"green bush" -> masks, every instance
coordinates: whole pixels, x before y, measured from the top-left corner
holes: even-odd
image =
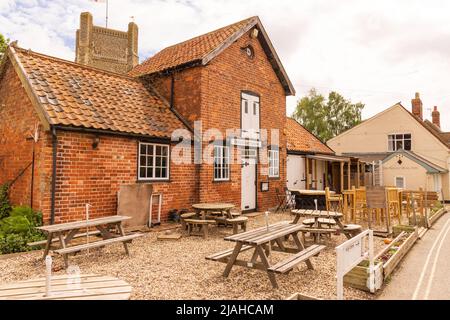
[[[36,248],[26,245],[28,243],[45,239],[45,237],[43,233],[35,228],[42,225],[42,212],[37,212],[26,206],[19,206],[13,208],[7,217],[0,219],[0,253],[3,254],[19,252],[32,250]]]
[[[33,209],[27,206],[16,206],[18,207],[14,207],[10,213],[10,217],[25,217],[30,223],[33,227],[42,225],[42,214],[43,213],[34,211]]]
[[[29,220],[25,217],[21,216],[11,216],[0,220],[0,233],[7,234],[25,234],[30,232],[31,230],[31,224]]]
[[[6,184],[0,185],[0,220],[6,217],[8,217],[11,210],[11,207],[8,196],[9,189],[9,185],[7,182]]]

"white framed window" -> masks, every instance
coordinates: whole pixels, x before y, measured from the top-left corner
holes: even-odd
[[[411,136],[411,134],[391,134],[389,135],[388,136],[388,150],[391,151],[396,151],[401,149],[406,150],[411,150],[412,141]]]
[[[230,178],[230,151],[228,146],[216,145],[214,148],[214,181],[228,181]]]
[[[395,179],[395,185],[397,188],[401,188],[404,189],[405,187],[405,177],[403,176],[396,176]]]
[[[139,142],[139,152],[138,175],[138,180],[165,180],[169,179],[169,145],[141,142]]]
[[[277,149],[271,149],[270,151],[269,149],[269,154],[268,158],[269,162],[269,177],[279,177],[279,150]]]

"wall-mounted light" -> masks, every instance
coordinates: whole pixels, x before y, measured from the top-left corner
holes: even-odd
[[[254,39],[257,38],[259,32],[257,28],[255,28],[251,31],[250,36],[250,37]]]
[[[92,148],[94,149],[98,149],[97,148],[99,144],[100,140],[98,136],[94,136],[92,144]]]

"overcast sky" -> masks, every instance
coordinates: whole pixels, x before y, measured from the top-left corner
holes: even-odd
[[[421,92],[425,118],[431,118],[431,108],[436,104],[441,112],[441,124],[444,130],[450,130],[450,1],[438,0],[429,1],[397,0],[393,1],[331,0],[294,0],[290,1],[236,0],[219,1],[203,0],[109,0],[109,27],[125,31],[132,16],[139,27],[139,53],[142,60],[167,46],[257,14],[261,19],[297,91],[297,96],[288,98],[288,115],[293,112],[297,100],[313,87],[325,94],[334,89],[355,102],[361,101],[367,105],[362,114],[364,119],[400,101],[409,109],[415,92]],[[83,11],[93,12],[95,24],[105,26],[105,4],[87,0],[0,0],[0,32],[14,40],[19,40],[19,46],[66,59],[74,60],[75,32],[79,24],[79,14]]]

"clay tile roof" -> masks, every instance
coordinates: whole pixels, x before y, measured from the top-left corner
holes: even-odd
[[[50,124],[97,129],[156,137],[170,137],[173,130],[185,127],[164,101],[154,92],[150,91],[137,79],[101,70],[14,47],[16,59],[23,68],[27,80],[31,86]]]
[[[200,62],[206,55],[210,53],[238,31],[251,23],[256,23],[256,17],[252,17],[238,22],[208,33],[196,37],[178,44],[166,48],[144,61],[129,72],[129,75],[134,76],[140,76],[146,74],[150,74],[167,70],[176,67],[196,62]]]
[[[331,154],[335,154],[335,152],[322,142],[315,136],[311,133],[295,120],[291,118],[287,118],[286,124],[287,146],[287,151],[302,152],[312,153]]]
[[[426,128],[432,133],[436,136],[444,143],[450,147],[450,132],[443,132],[440,128],[430,121],[428,120],[424,120],[423,123]]]

